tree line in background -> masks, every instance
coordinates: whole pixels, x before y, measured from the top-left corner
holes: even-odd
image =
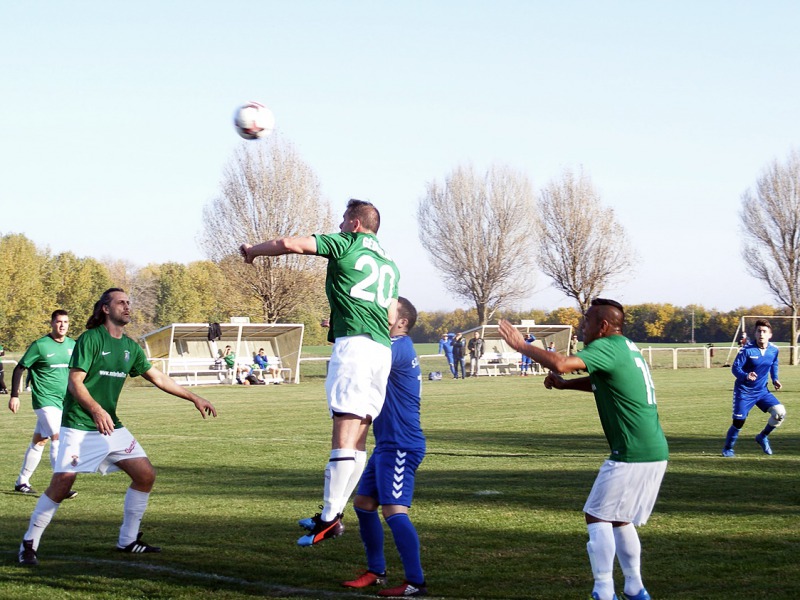
[[[96,300],[108,287],[122,287],[131,295],[135,318],[128,328],[129,335],[136,338],[148,332],[176,322],[228,322],[232,316],[247,316],[254,322],[270,321],[256,292],[239,284],[247,274],[240,259],[231,257],[218,261],[197,261],[186,265],[175,263],[152,264],[139,268],[124,262],[80,258],[69,252],[54,255],[41,249],[20,233],[0,237],[0,344],[11,351],[21,352],[35,339],[47,333],[50,313],[58,307],[67,310],[71,317],[70,335],[76,337],[82,332]],[[648,303],[626,306],[626,335],[638,342],[663,343],[731,343],[742,315],[792,315],[789,309],[763,305],[739,308],[726,312],[695,305],[680,307],[669,304]],[[421,311],[412,336],[415,342],[436,342],[443,333],[468,330],[478,326],[481,321],[476,308],[448,311]],[[305,343],[309,345],[325,344],[327,331],[320,323],[329,316],[321,282],[313,282],[305,288],[305,301],[277,320],[284,322],[298,322],[306,325]],[[516,322],[532,320],[539,324],[570,324],[580,336],[581,313],[574,307],[562,307],[551,310],[539,309],[524,311],[498,310],[494,316]],[[772,322],[775,341],[790,341],[790,321],[782,319]]]
[[[746,315],[771,316],[792,316],[789,309],[763,305],[739,308],[726,312],[695,305],[680,307],[669,304],[645,303],[625,307],[626,318],[625,335],[638,343],[665,343],[730,344],[736,334],[741,317]],[[477,327],[479,323],[476,309],[451,311],[420,312],[416,325],[411,334],[412,339],[418,343],[438,341],[443,333],[461,332]],[[538,309],[526,311],[497,311],[496,317],[506,319],[513,323],[519,323],[523,320],[533,320],[538,325],[559,324],[572,326],[575,333],[582,339],[580,328],[581,316],[579,310],[569,307],[550,310]],[[771,322],[774,334],[773,341],[788,343],[792,338],[790,319],[776,319]]]
[[[199,261],[186,265],[177,263],[151,264],[141,268],[121,261],[101,261],[91,258],[80,258],[69,252],[57,254],[39,248],[22,234],[8,234],[0,238],[0,343],[10,352],[22,352],[35,339],[49,332],[50,315],[57,307],[67,310],[70,316],[70,337],[76,337],[84,331],[86,322],[102,292],[110,287],[121,287],[129,293],[133,307],[133,321],[127,328],[127,334],[135,339],[148,332],[175,322],[207,323],[212,322],[229,322],[231,316],[247,316],[254,322],[265,322],[264,308],[251,289],[237,285],[246,270],[241,259],[227,259],[219,262]],[[307,301],[288,312],[282,322],[298,322],[306,324],[306,343],[323,344],[328,331],[319,324],[328,316],[323,286],[314,285],[304,294]]]

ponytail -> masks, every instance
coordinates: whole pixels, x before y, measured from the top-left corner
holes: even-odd
[[[110,288],[102,294],[100,298],[95,304],[93,309],[93,313],[87,321],[86,326],[87,330],[96,328],[104,324],[107,316],[103,311],[103,306],[109,305],[112,299],[111,296],[114,292],[124,292],[124,290],[120,288]]]

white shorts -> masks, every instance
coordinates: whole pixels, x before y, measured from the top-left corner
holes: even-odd
[[[85,473],[99,472],[104,475],[120,469],[116,463],[122,460],[134,458],[147,458],[146,453],[127,429],[123,427],[115,430],[111,435],[104,435],[96,431],[86,431],[63,427],[60,431],[60,444],[54,472]]]
[[[330,413],[340,413],[351,414],[364,418],[368,416],[374,418],[379,415],[383,405],[388,377],[391,366],[391,349],[373,340],[366,335],[337,338],[333,347],[326,380],[326,392]]]
[[[606,460],[600,469],[583,509],[585,513],[604,521],[630,522],[636,526],[645,525],[654,507],[663,477],[667,467],[667,461],[632,463]]]
[[[62,410],[53,406],[46,406],[35,410],[34,411],[37,417],[37,423],[34,430],[34,434],[37,434],[43,438],[50,438],[59,433],[61,424]]]

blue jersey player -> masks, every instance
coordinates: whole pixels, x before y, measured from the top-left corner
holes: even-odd
[[[412,501],[416,469],[425,457],[426,443],[420,423],[421,385],[421,371],[412,341],[407,335],[416,322],[417,311],[407,299],[399,296],[396,322],[390,329],[392,361],[383,409],[373,423],[375,447],[360,481],[354,505],[367,558],[367,571],[355,580],[342,582],[344,587],[360,588],[386,584],[386,565],[383,546],[384,532],[377,510],[381,505],[383,516],[390,529],[404,568],[405,580],[401,585],[380,590],[377,595],[387,597],[424,596],[427,592],[420,557],[419,538],[408,514]]]
[[[734,386],[732,420],[732,424],[727,433],[725,445],[721,454],[725,457],[734,457],[733,449],[739,434],[751,409],[756,406],[763,412],[769,412],[770,416],[767,424],[755,439],[765,454],[771,455],[772,451],[768,438],[769,434],[783,422],[786,414],[785,408],[775,396],[768,390],[767,384],[770,377],[776,392],[782,388],[778,378],[778,348],[770,342],[772,332],[770,323],[764,319],[760,319],[755,322],[754,341],[742,346],[732,366],[732,372],[736,379]]]

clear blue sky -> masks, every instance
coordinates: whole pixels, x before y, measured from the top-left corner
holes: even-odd
[[[739,200],[767,163],[800,144],[800,3],[788,1],[615,1],[282,1],[54,2],[4,3],[0,11],[0,203],[0,234],[22,232],[43,248],[135,263],[202,260],[198,244],[203,206],[217,193],[222,170],[239,143],[230,121],[236,105],[258,99],[274,110],[278,128],[315,170],[338,218],[349,196],[372,199],[383,214],[382,241],[402,269],[401,292],[426,311],[469,305],[447,294],[418,242],[414,213],[427,181],[440,180],[459,163],[472,162],[480,171],[497,162],[525,171],[538,189],[565,167],[583,167],[626,229],[641,261],[629,282],[605,292],[625,303],[669,302],[727,309],[774,301],[761,283],[747,275],[739,252]],[[571,306],[542,276],[521,308]]]

